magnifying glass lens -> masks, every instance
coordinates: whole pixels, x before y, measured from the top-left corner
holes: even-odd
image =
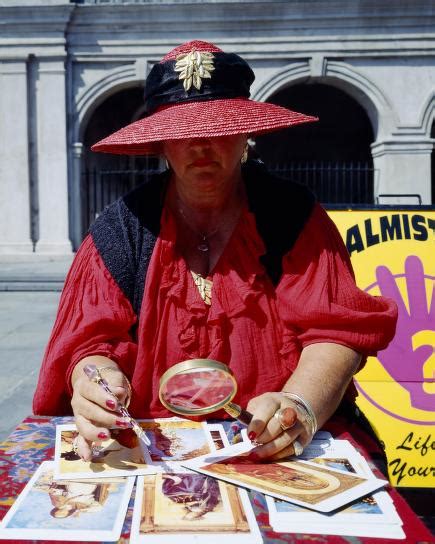
[[[184,411],[189,411],[193,414],[204,410],[208,410],[216,406],[222,406],[231,400],[235,392],[234,380],[227,373],[219,369],[193,368],[178,374],[175,374],[162,384],[160,392],[161,398],[167,406]]]

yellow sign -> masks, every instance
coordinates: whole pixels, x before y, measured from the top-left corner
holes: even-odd
[[[366,366],[354,377],[358,393],[357,404],[368,418],[380,440],[385,444],[390,481],[394,486],[413,487],[435,487],[435,242],[435,212],[414,210],[371,211],[332,211],[328,212],[340,231],[350,254],[358,286],[373,295],[382,295],[394,299],[398,305],[399,315],[395,337],[387,348],[368,360]]]

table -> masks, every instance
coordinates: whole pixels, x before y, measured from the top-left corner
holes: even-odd
[[[41,463],[54,458],[55,425],[73,422],[72,418],[62,417],[39,417],[31,416],[22,421],[4,442],[0,444],[0,518],[2,519],[22,489]],[[256,492],[249,492],[251,500],[263,538],[265,544],[305,544],[310,541],[319,544],[363,544],[398,543],[402,542],[420,544],[427,544],[435,542],[430,532],[395,489],[390,487],[388,490],[403,521],[403,527],[406,534],[406,541],[397,540],[300,534],[275,533],[271,529],[268,518],[268,512],[263,495]],[[127,544],[133,508],[133,499],[131,499],[123,530],[123,535],[119,542]],[[368,460],[373,470],[378,471],[366,451],[359,446],[347,431],[335,437],[350,440]],[[224,422],[225,431],[230,435],[234,430],[234,425],[229,422]]]

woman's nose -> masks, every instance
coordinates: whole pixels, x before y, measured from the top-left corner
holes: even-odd
[[[210,147],[211,143],[210,139],[205,137],[200,137],[196,138],[193,138],[189,139],[189,146],[192,147],[199,147],[203,148],[206,147]]]

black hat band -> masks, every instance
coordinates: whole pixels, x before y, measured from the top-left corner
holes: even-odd
[[[177,59],[154,65],[145,81],[145,111],[148,116],[161,106],[184,102],[218,99],[235,98],[248,98],[250,94],[250,86],[256,77],[251,68],[242,58],[235,54],[219,52],[211,53],[193,51],[184,55],[180,55]]]

